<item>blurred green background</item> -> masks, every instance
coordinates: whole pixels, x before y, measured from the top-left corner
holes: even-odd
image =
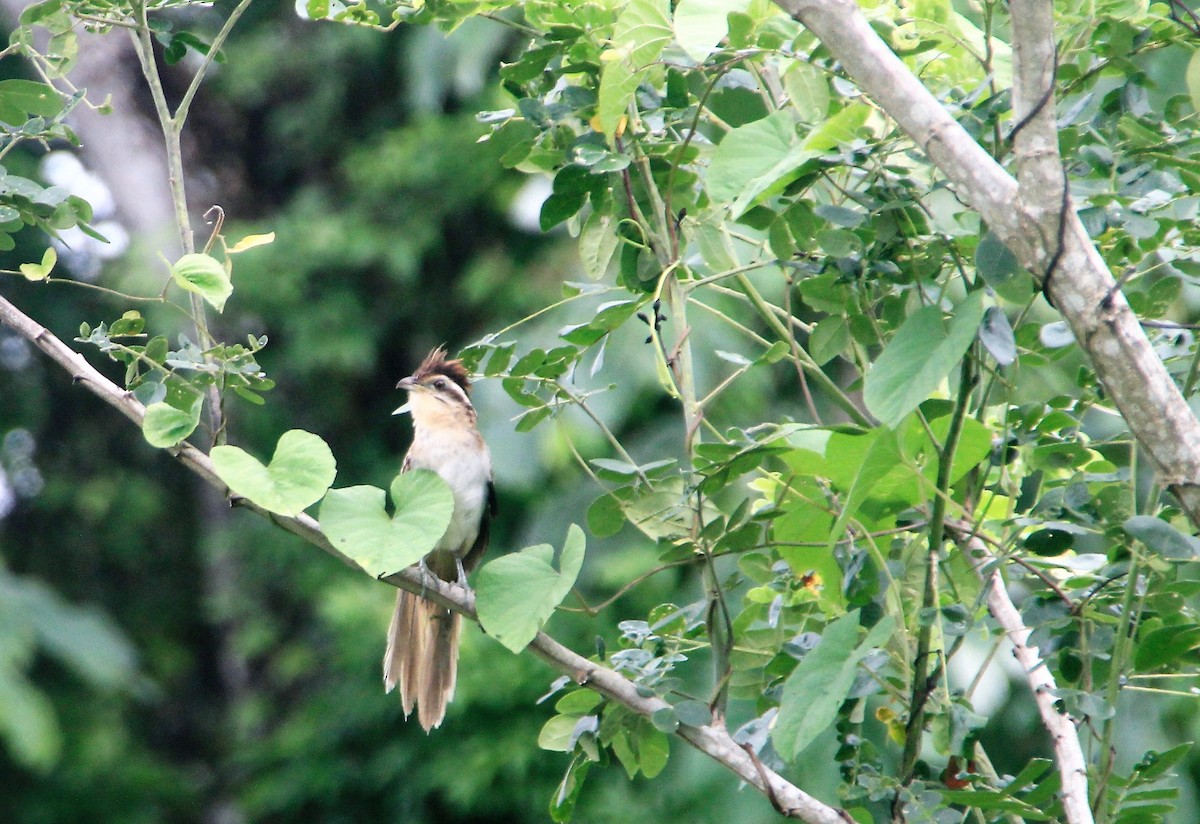
[[[443,727],[427,737],[382,690],[379,665],[394,592],[220,499],[23,341],[0,328],[0,741],[0,821],[7,822],[479,822],[542,821],[568,759],[535,746],[553,702],[537,704],[556,674],[529,656],[515,657],[470,626],[464,640],[458,693]],[[433,345],[463,346],[559,299],[563,281],[584,280],[571,238],[537,231],[538,182],[502,168],[474,113],[507,105],[494,89],[495,67],[523,45],[509,28],[473,20],[448,37],[430,28],[386,34],[304,22],[287,3],[253,5],[226,48],[229,57],[197,98],[185,147],[194,218],[216,203],[226,210],[228,237],[274,230],[276,242],[238,257],[233,300],[213,327],[231,342],[264,333],[271,341],[259,360],[278,385],[263,408],[240,403],[230,409],[232,440],[262,456],[283,431],[298,427],[321,434],[339,459],[337,486],[389,483],[408,443],[408,421],[389,414],[402,400],[393,387]],[[501,515],[491,544],[494,555],[541,541],[558,542],[599,492],[579,469],[557,424],[515,434],[516,404],[484,381],[475,396],[497,468]],[[673,740],[671,763],[659,779],[629,781],[617,765],[592,771],[576,812],[576,821],[763,822],[777,817],[760,794],[740,791],[734,778]],[[153,193],[128,184],[157,159],[121,136],[149,102],[135,91],[128,107],[81,130],[86,167],[115,169],[110,234],[131,233],[127,254],[102,264],[84,254],[66,260],[79,278],[133,291],[156,291],[166,273],[155,253],[170,249],[169,210],[155,211]],[[680,437],[677,411],[663,398],[632,327],[610,345],[600,383],[616,382],[595,406],[634,454],[657,457]],[[596,618],[575,612],[556,616],[550,629],[578,652],[616,644],[616,624],[666,602],[689,603],[702,595],[695,575],[671,569],[617,600]],[[67,341],[84,321],[112,321],[130,305],[92,291],[14,281],[4,281],[5,296]],[[579,589],[595,604],[655,563],[653,544],[629,527],[610,540],[592,540]],[[987,748],[1017,765],[1040,750],[1032,704],[1016,702],[995,715]],[[794,384],[753,374],[729,398],[744,416],[771,407],[799,414]],[[1196,725],[1191,705],[1156,703],[1154,722],[1128,732],[1142,749]],[[559,326],[589,317],[586,301],[546,315],[512,333],[526,349],[552,340]],[[832,738],[788,777],[833,802]],[[131,54],[114,47],[93,68],[99,89],[140,84]],[[588,458],[609,453],[586,419],[566,416],[562,425]],[[27,235],[0,267],[37,259],[45,239]],[[43,158],[28,153],[5,159],[11,172],[48,175]],[[189,75],[186,62],[168,73],[171,95],[180,95]],[[88,359],[119,380],[119,369],[92,350]],[[168,329],[178,318],[146,311],[153,325]],[[697,336],[711,347],[718,332],[699,323]],[[999,682],[993,701],[1005,702],[1008,686]]]

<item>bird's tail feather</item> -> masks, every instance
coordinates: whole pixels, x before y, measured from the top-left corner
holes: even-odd
[[[389,630],[383,665],[385,688],[390,693],[398,684],[406,718],[416,706],[421,725],[427,732],[441,724],[455,690],[461,616],[414,594],[400,589]]]

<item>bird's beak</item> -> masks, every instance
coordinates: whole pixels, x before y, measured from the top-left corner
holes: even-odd
[[[413,376],[409,376],[402,379],[397,383],[396,388],[411,391],[423,388],[418,384]],[[411,411],[411,402],[407,402],[392,412],[392,415],[400,415]]]

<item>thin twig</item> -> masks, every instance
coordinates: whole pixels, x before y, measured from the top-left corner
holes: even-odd
[[[252,0],[241,0],[231,13],[213,40],[204,58],[190,82],[174,113],[173,118],[177,128],[182,129],[188,115],[193,100],[207,72],[233,28],[243,14],[248,8]]]
[[[1001,626],[1013,647],[1013,652],[1029,685],[1044,725],[1050,734],[1063,789],[1063,797],[1070,800],[1072,806],[1071,821],[1091,821],[1086,764],[1074,719],[1059,708],[1056,681],[1037,648],[1028,644],[1032,633],[1008,594],[1001,572],[1001,562],[978,536],[963,534],[950,521],[947,526],[961,547],[964,556],[970,561],[986,590],[989,611]]]

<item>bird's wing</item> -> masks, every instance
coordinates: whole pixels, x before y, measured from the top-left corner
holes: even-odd
[[[464,568],[470,572],[479,562],[487,549],[490,537],[490,528],[497,511],[497,502],[494,481],[488,480],[486,505],[481,515],[479,530],[475,541],[463,560]]]

